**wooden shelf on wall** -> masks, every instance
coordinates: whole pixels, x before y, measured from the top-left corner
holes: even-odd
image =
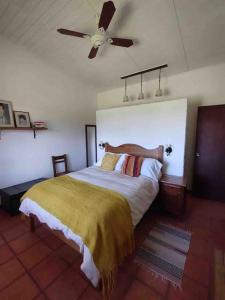
[[[30,131],[37,130],[35,131],[42,130],[47,130],[49,129],[45,127],[43,128],[44,127],[39,128],[35,127],[37,128],[29,127],[0,127],[0,130],[26,130]]]
[[[41,128],[40,126],[40,128],[28,127],[29,128],[25,127],[0,127],[0,133],[2,130],[6,130],[21,131],[32,131],[34,135],[34,140],[36,137],[36,131],[48,130],[48,128],[44,127]]]

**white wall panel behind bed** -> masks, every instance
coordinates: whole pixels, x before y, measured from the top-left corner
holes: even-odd
[[[161,144],[165,146],[170,143],[173,148],[173,153],[169,156],[164,155],[165,171],[168,174],[182,176],[184,172],[185,148],[186,125],[187,107],[187,99],[179,99],[171,101],[137,105],[116,108],[101,110],[97,111],[96,115],[97,123],[97,133],[98,143],[101,141],[110,143],[115,146],[125,143],[135,143],[147,148],[154,148]],[[98,149],[98,158],[102,156],[105,151]]]

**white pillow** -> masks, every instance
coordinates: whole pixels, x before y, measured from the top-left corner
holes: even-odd
[[[150,158],[145,158],[142,163],[140,175],[145,176],[157,181],[160,179],[161,175],[162,162],[161,164],[158,160]]]
[[[126,154],[119,154],[121,155],[116,165],[114,170],[118,172],[121,172],[124,160],[125,160]]]

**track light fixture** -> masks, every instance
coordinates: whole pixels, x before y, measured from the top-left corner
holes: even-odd
[[[144,98],[144,94],[142,90],[142,72],[141,75],[141,91],[138,96],[138,100],[143,100]]]
[[[161,97],[163,94],[163,93],[160,86],[161,82],[161,69],[160,67],[159,74],[159,86],[156,92],[155,96],[157,97]]]
[[[129,101],[129,97],[127,95],[127,78],[125,78],[125,93],[123,98],[123,102],[128,102]]]
[[[144,94],[142,90],[142,75],[146,73],[151,72],[158,70],[159,70],[159,87],[156,92],[156,97],[159,97],[163,95],[163,91],[162,91],[160,86],[161,82],[161,69],[166,68],[169,66],[166,64],[162,65],[161,65],[148,69],[144,70],[134,73],[130,74],[120,77],[123,80],[125,80],[125,94],[123,98],[123,102],[127,102],[129,101],[129,97],[127,95],[127,81],[126,83],[127,78],[133,77],[136,76],[141,75],[141,91],[138,96],[138,100],[140,100],[144,99]]]

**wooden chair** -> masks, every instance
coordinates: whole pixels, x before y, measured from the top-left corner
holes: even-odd
[[[52,156],[52,161],[53,167],[54,177],[56,177],[67,174],[68,173],[69,173],[67,161],[67,157],[65,153],[64,155],[58,156]],[[57,164],[59,164],[60,163],[64,163],[64,165],[65,171],[59,172],[57,170]]]

